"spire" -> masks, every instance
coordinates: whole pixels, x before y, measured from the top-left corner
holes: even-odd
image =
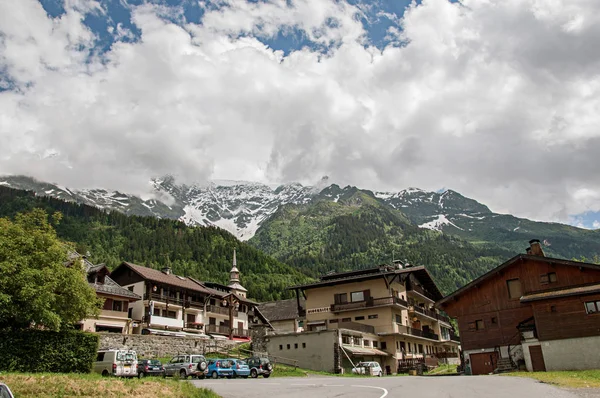
[[[230,271],[230,285],[234,283],[234,282],[238,282],[239,284],[239,271],[237,267],[236,254],[236,250],[234,247],[233,258],[233,263],[232,268]]]

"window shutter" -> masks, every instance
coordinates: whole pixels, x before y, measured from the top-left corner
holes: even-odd
[[[364,299],[365,301],[369,300],[370,296],[370,290],[368,289],[366,290],[364,290],[363,293]]]

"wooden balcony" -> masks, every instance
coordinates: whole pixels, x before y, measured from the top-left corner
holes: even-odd
[[[213,305],[208,305],[206,308],[207,312],[229,316],[229,308],[225,307],[220,307]],[[238,316],[238,310],[233,309],[233,316],[236,317]]]
[[[438,313],[435,311],[426,309],[417,304],[417,302],[409,298],[408,305],[409,312],[417,313],[446,323],[450,325],[450,320],[448,317]]]
[[[413,336],[418,337],[426,338],[427,339],[439,341],[439,335],[438,335],[434,333],[412,328],[408,326],[401,325],[397,325],[399,333]]]
[[[225,335],[229,335],[230,329],[228,326],[220,325],[206,325],[206,333],[212,333]]]
[[[407,293],[415,293],[430,300],[434,303],[436,301],[434,297],[429,293],[425,291],[422,287],[415,285],[409,284],[407,287]]]
[[[393,306],[408,307],[407,301],[401,299],[393,296],[377,298],[370,298],[366,300],[354,302],[337,304],[331,304],[331,312],[337,313],[346,311],[350,311],[365,308],[389,306]]]

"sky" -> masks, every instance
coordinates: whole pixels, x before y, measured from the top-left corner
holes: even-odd
[[[0,0],[0,174],[23,174],[74,188],[99,187],[140,194],[148,191],[150,178],[171,173],[183,184],[218,179],[313,184],[326,174],[332,182],[375,190],[397,190],[412,187],[435,191],[445,186],[486,204],[494,211],[538,220],[563,222],[600,229],[600,1],[595,0],[426,0],[415,2],[400,0],[180,0],[174,1],[121,0]]]

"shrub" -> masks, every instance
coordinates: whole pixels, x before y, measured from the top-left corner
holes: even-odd
[[[37,372],[71,373],[71,372],[90,373],[99,345],[99,337],[95,334],[76,331],[68,331],[60,332],[33,330],[24,330],[22,331],[0,331],[0,371]]]

